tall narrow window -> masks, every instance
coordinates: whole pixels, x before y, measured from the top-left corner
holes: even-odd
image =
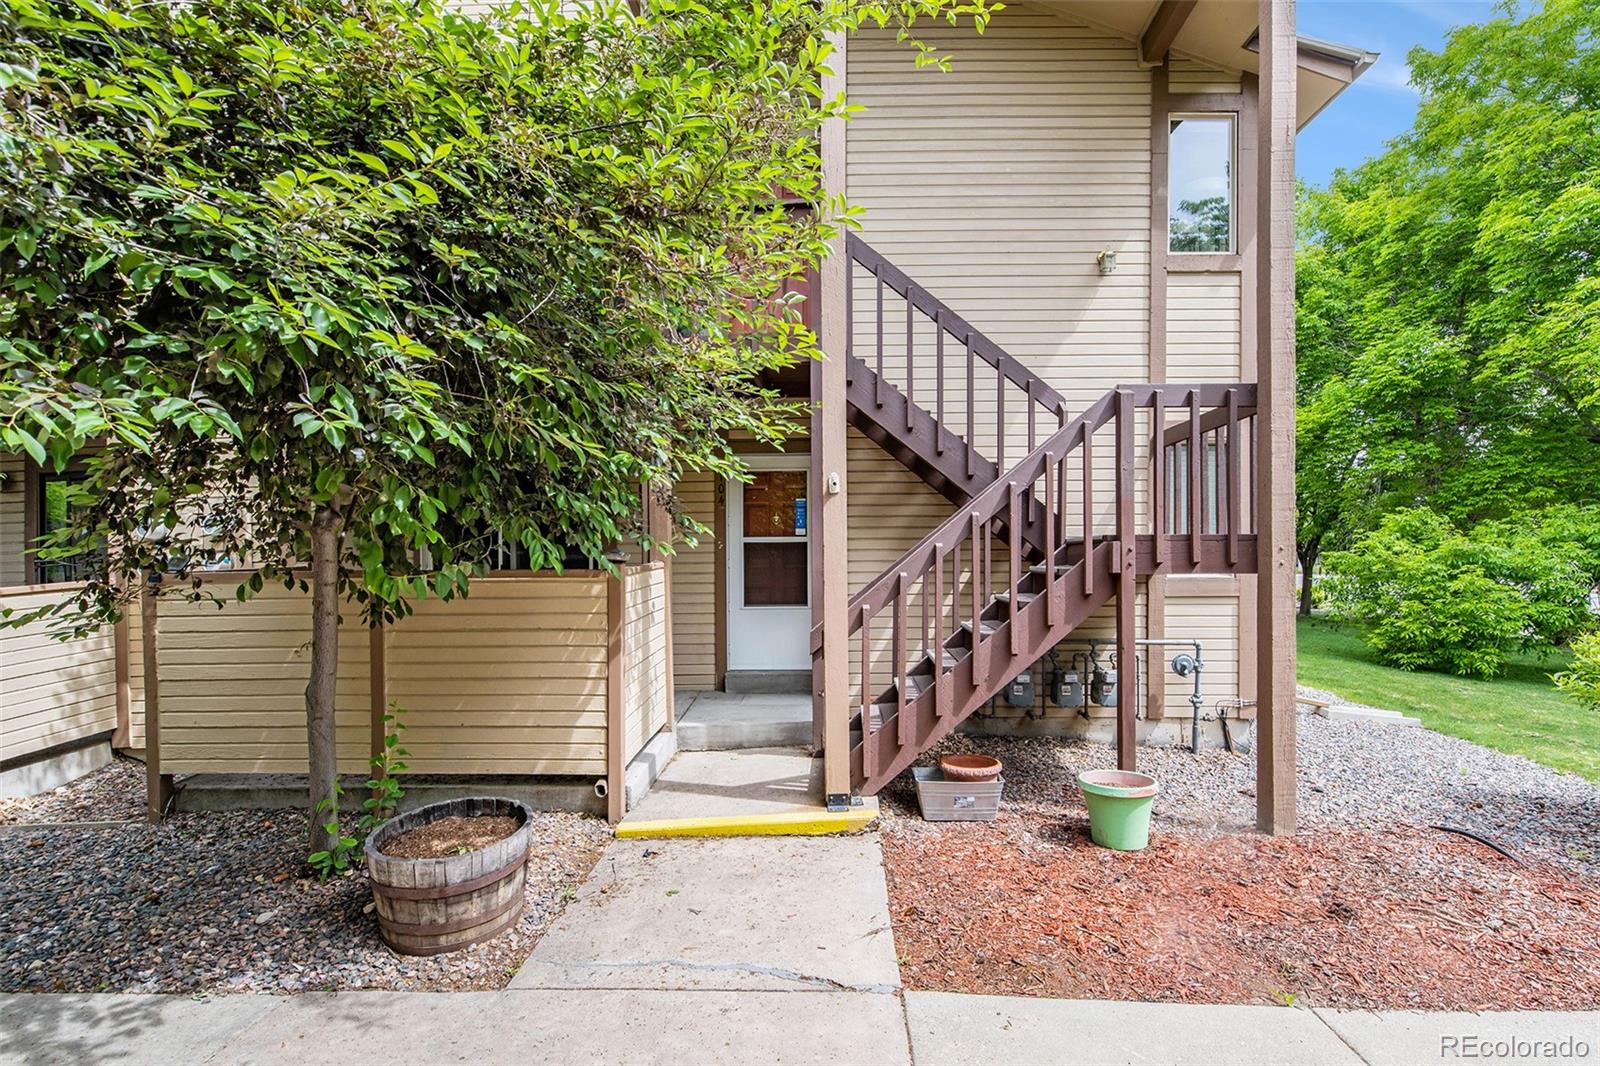
[[[1234,251],[1234,118],[1230,115],[1173,116],[1169,129],[1169,248],[1170,252],[1226,253]]]
[[[75,498],[75,489],[82,480],[81,475],[61,475],[45,473],[39,477],[38,532],[41,537],[68,526],[82,508],[81,502]],[[81,581],[89,578],[103,562],[103,554],[96,544],[85,543],[83,549],[68,556],[34,560],[34,581],[41,583]]]

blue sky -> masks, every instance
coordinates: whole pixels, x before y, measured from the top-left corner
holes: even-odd
[[[1409,128],[1416,113],[1417,93],[1408,84],[1407,54],[1418,44],[1437,51],[1451,27],[1494,18],[1494,5],[1486,0],[1301,0],[1297,6],[1298,33],[1381,52],[1378,62],[1326,109],[1297,138],[1297,169],[1302,180],[1324,187],[1337,168],[1351,169],[1382,150],[1387,141]]]

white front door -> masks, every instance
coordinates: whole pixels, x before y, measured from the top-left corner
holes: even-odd
[[[727,487],[728,633],[727,665],[730,670],[801,670],[810,668],[809,541],[808,455],[750,456],[751,483],[729,482]]]

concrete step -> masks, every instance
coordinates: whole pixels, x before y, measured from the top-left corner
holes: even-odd
[[[705,692],[699,694],[679,716],[676,726],[678,748],[685,751],[713,751],[776,747],[806,747],[812,743],[812,705],[809,695],[757,694],[737,694]]]
[[[870,823],[877,813],[876,801],[870,798],[844,812],[829,812],[823,805],[821,763],[802,749],[772,748],[763,750],[712,752],[708,751],[680,752],[668,765],[644,800],[615,828],[617,837],[817,835],[857,831]]]
[[[1422,723],[1420,719],[1392,711],[1352,706],[1331,705],[1315,708],[1315,713],[1329,720],[1404,727],[1420,727]]]

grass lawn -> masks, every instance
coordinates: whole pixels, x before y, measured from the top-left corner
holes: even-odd
[[[1584,710],[1553,687],[1548,675],[1563,668],[1564,658],[1513,657],[1504,676],[1488,682],[1438,673],[1401,671],[1379,664],[1354,627],[1319,618],[1300,618],[1298,628],[1298,678],[1302,684],[1336,693],[1350,700],[1415,716],[1431,729],[1506,752],[1520,754],[1548,766],[1600,782],[1600,716]]]

